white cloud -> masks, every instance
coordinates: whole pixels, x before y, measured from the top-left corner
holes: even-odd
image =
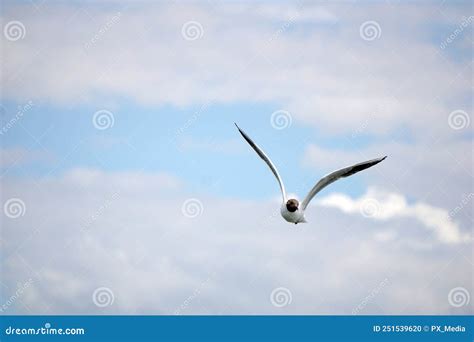
[[[338,210],[316,206],[309,208],[310,223],[296,226],[287,224],[279,216],[278,205],[271,201],[263,202],[244,201],[211,197],[202,193],[188,193],[172,175],[137,173],[108,173],[103,171],[78,169],[69,172],[59,179],[45,179],[34,183],[27,180],[3,181],[2,195],[5,199],[13,194],[23,200],[27,208],[25,216],[15,219],[2,218],[2,282],[5,286],[2,294],[8,299],[19,285],[32,278],[32,283],[6,313],[47,314],[172,314],[178,311],[183,314],[351,314],[356,307],[360,314],[468,313],[471,308],[463,307],[454,311],[447,301],[447,292],[456,285],[471,289],[471,275],[465,271],[470,253],[469,245],[463,250],[450,245],[437,245],[432,237],[419,235],[422,226],[410,214],[402,222],[396,213],[383,221],[371,220],[341,214]],[[285,287],[292,292],[292,304],[282,308],[272,306],[269,296],[277,287]],[[114,304],[103,308],[93,305],[92,294],[99,287],[108,287],[114,293]],[[182,214],[182,204],[191,197],[200,199],[203,207],[202,213],[193,219]],[[367,303],[363,300],[386,278],[388,284]],[[393,205],[389,212],[398,213],[398,205]],[[448,261],[457,267],[445,267]],[[427,242],[432,249],[423,248]]]
[[[54,156],[50,153],[46,151],[42,150],[29,150],[22,147],[11,147],[7,148],[0,148],[0,168],[7,169],[16,165],[21,165],[28,164],[34,162],[50,162],[54,160]]]
[[[2,18],[19,17],[27,28],[26,38],[16,42],[5,42],[2,79],[7,99],[37,98],[59,104],[101,100],[110,101],[116,97],[131,99],[140,103],[159,105],[168,104],[179,106],[202,104],[213,98],[216,103],[251,102],[273,102],[288,109],[296,119],[329,132],[347,132],[369,120],[366,133],[384,134],[400,126],[421,129],[445,126],[444,116],[453,111],[452,104],[469,97],[471,80],[461,75],[469,73],[469,60],[464,64],[440,53],[438,44],[428,42],[425,36],[437,31],[429,25],[438,20],[446,21],[442,14],[429,6],[400,6],[392,5],[360,8],[353,4],[327,5],[259,5],[223,4],[216,6],[197,6],[190,4],[122,7],[118,3],[106,8],[44,5],[40,15],[28,6],[7,6]],[[382,35],[377,41],[367,42],[359,37],[359,25],[368,18],[376,19],[382,27]],[[203,26],[203,38],[187,42],[181,35],[182,24],[190,20],[198,21]],[[101,30],[119,11],[122,15],[105,30]],[[99,39],[90,42],[101,32]],[[402,18],[404,29],[399,29]]]
[[[443,243],[466,243],[471,241],[471,236],[467,233],[463,233],[457,223],[452,221],[448,211],[442,208],[434,207],[425,203],[419,202],[410,205],[404,196],[400,194],[388,192],[373,188],[370,188],[367,193],[357,199],[353,199],[344,194],[335,193],[319,200],[318,203],[323,206],[337,208],[346,213],[352,213],[360,214],[378,220],[384,221],[396,218],[412,218],[419,221],[427,229],[432,230],[439,241]]]
[[[463,202],[466,189],[472,189],[472,142],[457,139],[464,132],[451,130],[447,122],[449,112],[460,109],[470,112],[470,60],[450,58],[449,48],[440,52],[432,23],[458,24],[463,8],[419,6],[378,5],[360,8],[358,4],[312,5],[219,4],[215,5],[170,4],[122,7],[118,1],[107,7],[42,4],[39,12],[28,5],[5,5],[0,22],[15,18],[26,25],[26,38],[14,42],[2,41],[2,99],[70,106],[98,101],[110,109],[125,98],[142,104],[184,106],[207,103],[268,102],[291,112],[296,124],[309,124],[325,134],[350,133],[346,150],[332,150],[310,145],[305,154],[305,165],[324,172],[377,156],[390,155],[381,166],[356,176],[390,192],[374,191],[355,199],[338,193],[322,199],[326,207],[311,206],[307,225],[292,227],[279,218],[278,203],[218,198],[184,188],[183,181],[172,175],[134,172],[111,173],[92,169],[71,169],[63,177],[38,180],[2,178],[2,199],[19,196],[27,206],[26,215],[14,220],[2,216],[2,281],[7,287],[6,296],[31,277],[35,280],[10,310],[21,313],[169,313],[179,310],[183,313],[351,314],[369,294],[371,300],[359,313],[406,314],[468,313],[472,308],[452,309],[445,297],[454,286],[472,287],[471,241],[465,228],[471,226],[471,208]],[[182,138],[184,149],[235,151],[233,142]],[[378,21],[383,31],[379,39],[370,43],[359,37],[359,25],[368,19]],[[95,288],[111,287],[116,298],[113,306],[100,309],[90,300]],[[277,310],[268,299],[273,288],[291,289],[292,305]],[[355,214],[363,201],[375,197],[380,209],[371,221],[360,215],[341,215],[341,210]],[[2,165],[11,166],[18,160],[38,160],[23,149],[3,149]],[[183,23],[197,20],[203,27],[202,38],[190,42],[181,36]],[[184,201],[196,197],[203,205],[202,213],[193,219],[181,214]],[[121,142],[113,137],[96,141],[105,147]],[[365,148],[358,148],[373,133],[378,141]],[[458,39],[461,50],[470,52],[465,36]],[[452,222],[447,219],[448,210],[442,208],[457,208]],[[388,284],[371,295],[386,278]],[[398,127],[408,136],[396,137]],[[388,142],[393,138],[414,143]]]
[[[383,141],[359,148],[354,148],[359,142],[360,136],[347,139],[343,149],[326,148],[313,144],[309,144],[302,159],[303,165],[319,172],[325,173],[366,160],[387,155],[387,159],[376,167],[353,176],[381,189],[389,189],[393,192],[402,194],[406,197],[415,199],[424,198],[426,202],[435,207],[441,207],[451,209],[458,207],[465,197],[471,192],[472,184],[472,146],[470,141],[457,140],[441,141],[436,136],[421,143],[404,143],[392,141],[388,142]],[[458,215],[457,218],[467,226],[470,220],[472,210],[467,206],[463,206],[466,215]]]
[[[125,172],[107,173],[103,171],[95,169],[79,168],[68,171],[63,177],[64,182],[80,187],[94,187],[100,189],[109,188],[107,189],[118,188],[123,190],[136,192],[145,190],[146,189],[175,190],[180,187],[181,181],[171,175],[164,173],[151,174],[144,172]]]

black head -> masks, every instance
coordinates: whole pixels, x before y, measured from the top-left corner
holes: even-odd
[[[295,199],[291,199],[287,201],[286,206],[287,210],[290,212],[294,212],[298,210],[299,202]]]

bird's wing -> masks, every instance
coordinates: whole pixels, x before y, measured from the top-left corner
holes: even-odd
[[[340,169],[329,174],[322,178],[311,190],[303,201],[302,204],[302,210],[305,210],[309,203],[316,194],[324,188],[330,184],[341,178],[347,177],[352,175],[356,173],[371,167],[383,161],[387,156],[363,162],[347,167]]]
[[[269,158],[263,151],[260,147],[256,145],[248,135],[242,130],[240,128],[237,124],[235,124],[238,129],[240,133],[247,142],[255,151],[259,156],[268,165],[272,172],[278,180],[282,195],[283,199],[283,202],[286,202],[286,198],[287,198],[284,185],[282,180],[275,166]]]

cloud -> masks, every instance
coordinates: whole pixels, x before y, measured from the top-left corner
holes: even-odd
[[[139,192],[147,189],[174,190],[179,188],[182,182],[174,176],[164,173],[149,174],[151,173],[132,171],[134,172],[118,172],[110,174],[100,170],[83,168],[75,168],[65,173],[63,177],[64,182],[81,188],[86,187],[92,187],[98,189],[108,189],[119,188],[128,192]]]
[[[61,111],[92,105],[102,108],[124,108],[122,118],[108,134],[89,139],[97,151],[84,150],[56,172],[40,179],[28,177],[29,172],[2,177],[2,205],[11,198],[20,199],[26,208],[22,217],[1,216],[2,302],[16,298],[6,312],[38,314],[346,314],[463,314],[472,312],[472,307],[453,308],[446,298],[451,289],[461,286],[472,291],[472,242],[468,233],[472,224],[472,194],[466,194],[472,187],[472,148],[468,130],[456,130],[449,126],[449,114],[458,109],[470,116],[471,72],[470,48],[465,32],[443,50],[438,46],[462,20],[464,6],[371,5],[257,4],[136,4],[112,2],[107,6],[43,3],[39,11],[29,4],[7,4],[3,9],[0,21],[20,20],[27,34],[16,42],[2,38],[2,100],[9,105],[35,103],[35,113],[24,117],[21,110],[6,122],[5,130],[20,123],[33,129],[41,127],[41,111],[77,116],[56,121],[67,138],[71,129],[87,137],[76,110]],[[309,144],[301,164],[312,170],[326,172],[370,158],[389,155],[382,165],[355,176],[374,187],[359,198],[338,193],[321,198],[324,205],[309,207],[307,225],[290,226],[279,217],[277,200],[258,201],[211,195],[210,187],[243,177],[234,171],[211,184],[180,178],[166,172],[130,171],[114,172],[82,167],[94,160],[95,153],[103,153],[110,169],[118,166],[131,170],[138,164],[123,153],[111,154],[106,149],[124,144],[124,132],[137,113],[157,113],[163,125],[158,133],[175,132],[175,141],[187,152],[197,152],[189,162],[190,153],[178,156],[182,164],[173,164],[166,153],[155,153],[169,144],[152,145],[138,130],[134,136],[138,154],[148,159],[148,149],[161,157],[154,167],[182,172],[190,168],[203,171],[200,153],[215,160],[215,153],[248,151],[240,140],[238,146],[227,137],[205,138],[194,136],[189,126],[201,119],[202,134],[220,124],[207,111],[211,104],[253,105],[260,104],[289,112],[294,124],[282,133],[310,141],[337,141],[338,149]],[[15,146],[1,150],[3,168],[42,159],[23,147],[32,142],[19,136],[12,130],[4,137]],[[370,19],[380,26],[379,38],[369,41],[360,36],[360,26]],[[105,287],[114,294],[113,305],[101,307],[94,304],[94,292]],[[291,295],[291,303],[282,307],[272,306],[271,293],[284,287]],[[197,21],[197,39],[185,37],[183,26]],[[200,109],[180,127],[168,116],[190,113]],[[46,137],[40,142],[57,152],[58,140]],[[288,149],[279,135],[274,137],[277,151]],[[360,204],[370,203],[363,213],[373,219],[359,215]],[[28,282],[28,286],[17,299],[17,289]]]
[[[422,202],[418,202],[411,205],[407,203],[406,199],[403,195],[384,191],[374,188],[369,188],[366,194],[356,199],[353,199],[346,195],[337,193],[332,194],[319,200],[318,203],[323,206],[337,208],[346,213],[355,213],[378,220],[384,221],[395,218],[412,218],[419,221],[427,230],[432,230],[439,241],[443,243],[453,244],[460,243],[466,243],[471,241],[470,235],[461,231],[457,223],[452,221],[448,211],[444,209],[431,206]]]
[[[0,148],[0,167],[3,169],[7,169],[16,165],[20,165],[29,164],[35,162],[50,162],[54,160],[54,156],[50,152],[42,150],[29,150],[25,148],[21,147],[10,147],[8,148]]]
[[[280,218],[277,205],[270,200],[257,202],[214,197],[201,193],[189,192],[180,180],[171,175],[134,172],[114,173],[90,169],[75,169],[57,179],[51,178],[33,182],[27,179],[4,182],[2,192],[3,200],[15,195],[26,204],[26,215],[14,219],[2,216],[2,303],[12,297],[20,286],[31,279],[30,284],[7,309],[5,313],[42,314],[350,314],[355,310],[360,314],[398,314],[469,313],[468,306],[455,309],[448,304],[447,295],[455,285],[471,289],[470,274],[465,271],[470,253],[469,244],[462,249],[451,244],[435,244],[436,238],[419,234],[428,220],[424,218],[419,223],[410,216],[400,218],[400,199],[388,197],[391,206],[382,220],[367,220],[363,216],[341,215],[340,211],[318,206],[309,207],[308,224],[293,227]],[[291,303],[282,307],[272,306],[271,293],[278,288],[288,289],[292,298]],[[113,295],[113,304],[103,307],[95,305],[93,295],[98,288],[108,288]],[[200,207],[196,215],[187,215],[184,205],[192,197]],[[422,209],[416,210],[422,218]]]
[[[7,6],[1,19],[17,17],[28,27],[25,40],[5,43],[2,79],[6,99],[38,99],[60,105],[82,102],[112,102],[118,98],[130,99],[141,104],[187,106],[205,103],[210,100],[216,103],[274,103],[290,112],[295,119],[318,128],[325,132],[346,133],[370,120],[364,129],[367,134],[384,135],[399,127],[425,130],[445,126],[445,117],[454,109],[452,103],[465,103],[470,93],[469,64],[452,58],[425,37],[437,33],[434,21],[457,23],[464,11],[449,9],[449,20],[429,6],[390,5],[359,8],[352,4],[328,5],[264,5],[230,4],[218,6],[203,6],[166,4],[128,7],[119,3],[104,7],[52,6],[38,16],[35,9],[23,5]],[[370,43],[359,36],[360,25],[369,19],[377,20],[382,30],[380,38]],[[191,41],[182,38],[182,26],[191,20],[199,22],[203,32],[199,39]]]
[[[417,143],[394,141],[381,141],[376,143],[355,148],[360,141],[360,137],[356,137],[347,139],[342,148],[329,148],[309,143],[302,158],[302,165],[311,169],[326,173],[350,165],[363,161],[386,155],[387,159],[377,167],[354,176],[379,189],[388,189],[409,198],[422,198],[432,206],[452,209],[458,206],[471,191],[472,181],[470,174],[472,169],[471,142],[467,140],[452,140],[441,142],[436,137],[432,140]],[[468,226],[472,215],[468,206],[463,206],[465,215],[456,216],[464,225]]]

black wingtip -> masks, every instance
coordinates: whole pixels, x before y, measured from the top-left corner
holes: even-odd
[[[386,156],[383,157],[375,160],[375,164],[373,165],[380,163],[386,159],[388,157]]]
[[[243,131],[241,129],[237,124],[237,123],[234,122],[234,124],[237,128],[239,132],[243,135],[244,135]]]

